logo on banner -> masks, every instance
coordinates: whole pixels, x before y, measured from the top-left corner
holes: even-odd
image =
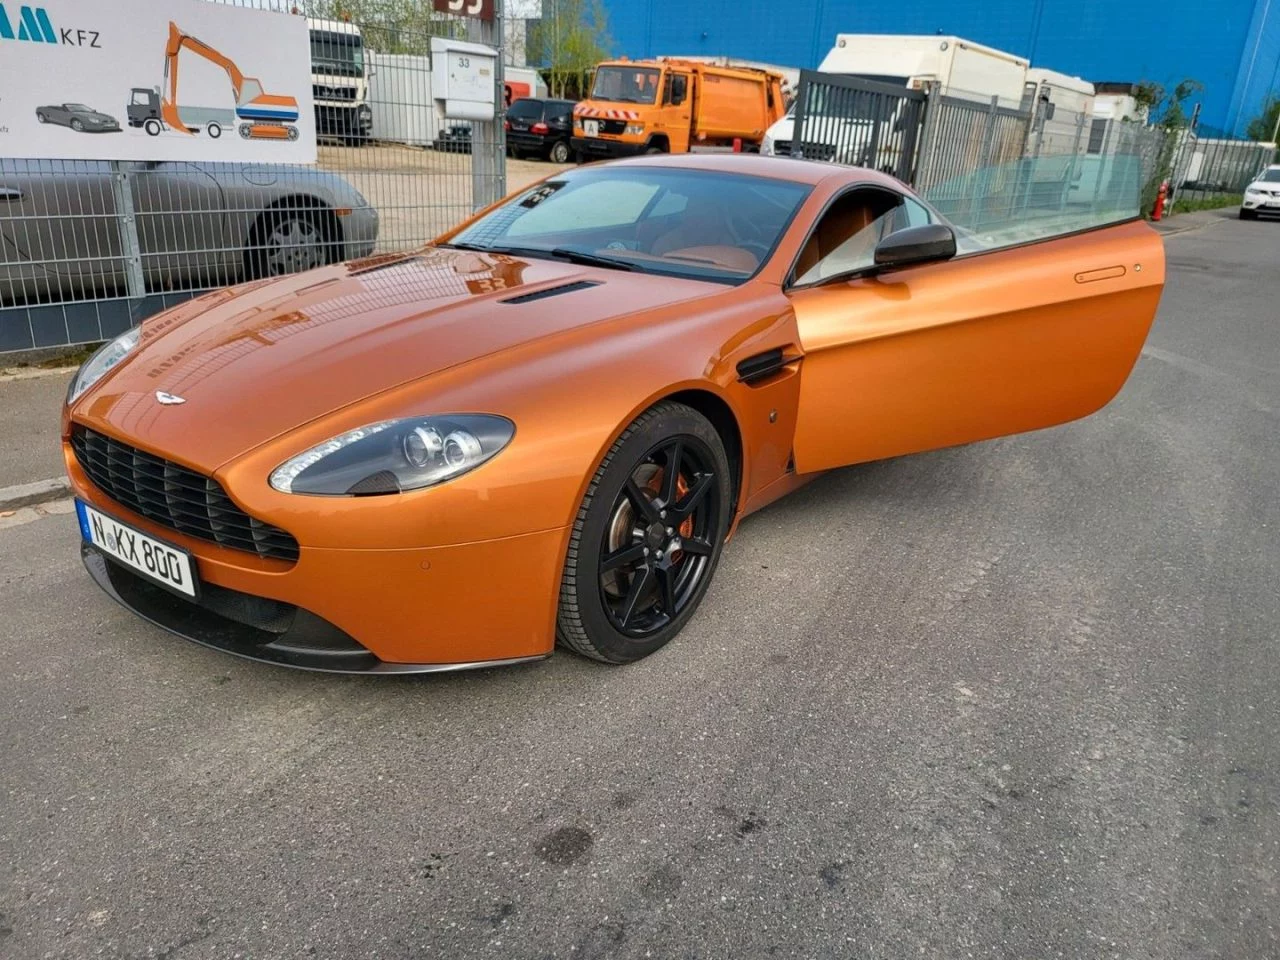
[[[0,2],[0,39],[47,43],[54,44],[58,43],[58,39],[45,8],[40,7],[22,6],[19,10],[16,30],[6,11],[4,4]]]
[[[0,40],[10,40],[54,44],[101,49],[99,31],[68,28],[56,32],[45,8],[24,5],[19,8],[17,18],[12,20],[3,3],[0,3]]]

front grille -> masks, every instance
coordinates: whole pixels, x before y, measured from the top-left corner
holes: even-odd
[[[340,87],[321,85],[313,85],[313,98],[317,100],[350,102],[354,102],[356,98],[356,87]]]
[[[628,121],[612,119],[604,119],[600,121],[600,132],[613,135],[620,135],[624,133]]]
[[[297,561],[300,547],[292,534],[247,515],[232,502],[218,481],[77,424],[72,427],[71,444],[79,465],[94,484],[115,501],[141,515],[182,533],[270,558]]]
[[[792,149],[792,142],[789,140],[778,140],[774,142],[774,153],[778,156],[790,156]]]

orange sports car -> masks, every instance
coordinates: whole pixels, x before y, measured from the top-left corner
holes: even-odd
[[[506,198],[416,253],[381,256],[209,293],[152,318],[104,346],[74,377],[63,418],[63,439],[90,575],[119,603],[178,635],[243,657],[310,669],[371,673],[438,671],[546,658],[556,643],[611,664],[638,660],[668,643],[695,613],[737,522],[823,470],[1060,424],[1098,410],[1121,389],[1143,345],[1164,284],[1163,244],[1143,222],[1118,222],[1038,241],[1016,221],[1004,239],[958,229],[896,180],[866,169],[740,155],[649,157],[567,170]]]

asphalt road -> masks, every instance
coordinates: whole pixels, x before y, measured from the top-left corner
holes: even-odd
[[[1123,394],[1099,416],[1047,432],[837,472],[744,524],[699,615],[677,644],[632,668],[607,668],[563,654],[534,667],[442,678],[362,680],[306,675],[233,660],[142,626],[97,592],[80,569],[70,517],[48,517],[0,531],[0,954],[7,958],[754,958],[759,957],[1260,958],[1280,956],[1280,273],[1280,224],[1222,222],[1168,239],[1172,275],[1150,344]]]

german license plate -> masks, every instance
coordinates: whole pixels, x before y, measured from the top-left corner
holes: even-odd
[[[192,558],[186,551],[151,537],[77,500],[75,505],[84,539],[111,557],[161,585],[192,598],[196,597],[196,583]]]
[[[585,137],[599,137],[599,121],[587,119],[583,123]]]

